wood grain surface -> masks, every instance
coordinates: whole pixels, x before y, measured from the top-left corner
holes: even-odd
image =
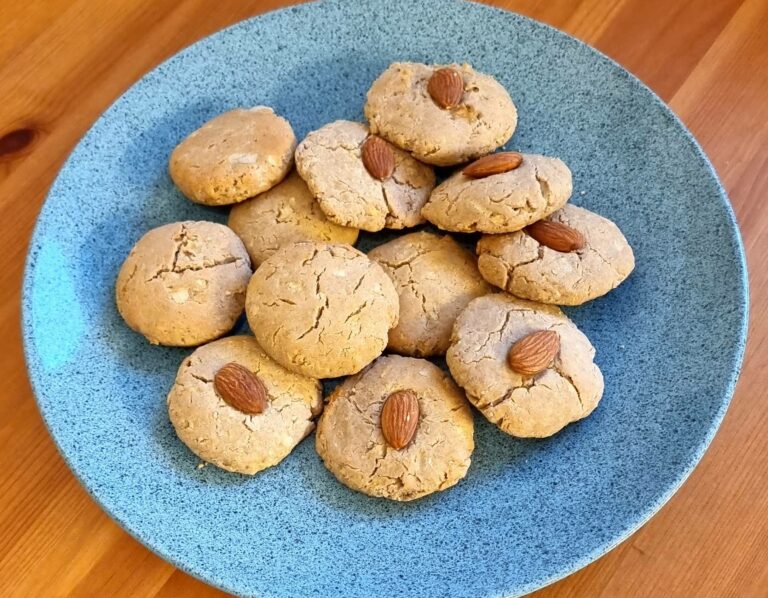
[[[223,27],[288,2],[245,0],[31,0],[16,2],[0,1],[0,343],[0,596],[105,596],[210,597],[224,594],[180,572],[144,548],[108,518],[78,484],[53,445],[37,412],[26,374],[20,339],[20,285],[28,240],[43,198],[64,159],[101,112],[144,73],[188,44]],[[734,205],[748,252],[753,315],[746,361],[734,400],[708,454],[675,497],[640,531],[597,562],[536,594],[539,598],[583,596],[768,597],[768,316],[768,36],[768,0],[507,0],[494,4],[542,20],[599,48],[642,79],[668,103],[694,133],[714,163]]]

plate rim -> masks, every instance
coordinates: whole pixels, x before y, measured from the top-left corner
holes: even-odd
[[[569,576],[596,561],[633,535],[661,510],[683,485],[700,462],[720,427],[732,400],[743,364],[748,336],[750,304],[748,268],[742,236],[731,201],[712,163],[692,133],[673,110],[647,85],[630,70],[591,45],[551,25],[513,11],[484,4],[477,0],[450,0],[453,4],[467,5],[486,13],[485,19],[500,14],[528,23],[589,52],[619,75],[627,79],[659,109],[661,115],[683,134],[685,140],[693,151],[694,157],[706,170],[716,185],[720,201],[725,209],[730,235],[735,245],[740,287],[738,308],[741,312],[740,326],[733,345],[735,350],[728,366],[730,372],[722,399],[700,443],[691,449],[690,457],[676,475],[676,479],[654,500],[645,505],[642,515],[631,521],[609,541],[564,565],[561,571],[512,589],[513,595],[518,596],[543,588]],[[253,21],[296,10],[312,10],[317,5],[345,4],[348,0],[315,0],[285,6],[258,14],[228,25],[190,43],[144,72],[113,100],[90,125],[70,151],[58,170],[41,204],[27,247],[21,289],[21,331],[25,364],[35,403],[50,437],[70,471],[96,504],[129,535],[160,558],[202,582],[235,595],[240,595],[241,590],[214,572],[196,564],[196,570],[177,558],[139,528],[134,529],[114,508],[101,499],[96,489],[91,487],[63,450],[40,398],[43,394],[35,367],[36,352],[33,340],[32,291],[40,243],[47,207],[53,196],[53,190],[62,173],[70,166],[74,154],[94,127],[145,78],[200,44]],[[369,3],[386,4],[387,0],[364,0]]]

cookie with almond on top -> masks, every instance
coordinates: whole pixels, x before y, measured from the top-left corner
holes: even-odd
[[[400,501],[410,501],[454,486],[467,474],[474,448],[474,427],[471,409],[462,392],[445,372],[427,360],[392,355],[379,358],[360,373],[343,381],[330,396],[317,428],[316,448],[325,465],[338,480],[350,488],[368,495]]]
[[[602,373],[594,362],[595,350],[589,340],[558,307],[518,299],[505,293],[494,293],[473,300],[461,313],[455,323],[446,361],[454,380],[465,390],[468,400],[491,422],[507,433],[516,437],[541,438],[553,435],[569,424],[586,417],[596,408],[602,396],[604,385]]]
[[[251,475],[279,463],[314,429],[316,416],[323,410],[322,389],[318,380],[291,372],[279,365],[267,355],[252,336],[237,335],[217,340],[200,347],[182,361],[167,400],[169,417],[178,437],[198,458],[228,471]]]
[[[329,221],[339,225],[374,232],[387,228],[400,229],[416,226],[424,222],[421,210],[435,184],[435,175],[431,167],[416,160],[407,153],[375,135],[362,123],[340,120],[328,124],[308,134],[297,147],[295,154],[296,168]]]
[[[501,235],[486,235],[477,243],[478,267],[483,277],[489,282],[518,297],[545,303],[561,305],[578,305],[606,294],[624,281],[634,269],[635,262],[632,249],[619,228],[611,221],[584,208],[568,204],[546,219],[539,221],[517,232]]]
[[[422,215],[430,222],[441,229],[452,232],[497,234],[517,231],[547,216],[565,205],[572,193],[572,174],[566,164],[558,158],[514,152],[500,152],[485,156],[459,170],[434,189],[422,211]]]
[[[397,62],[390,65],[374,82],[368,92],[364,112],[373,133],[382,137],[422,162],[439,166],[450,166],[463,163],[493,151],[510,139],[517,125],[517,110],[509,93],[494,77],[475,70],[468,64],[431,65],[409,62]]]

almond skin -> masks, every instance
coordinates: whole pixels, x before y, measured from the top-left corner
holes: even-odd
[[[420,409],[417,394],[412,390],[402,390],[390,394],[385,401],[381,412],[380,423],[383,436],[388,445],[397,450],[403,449],[410,443],[414,436],[419,422]]]
[[[430,78],[427,85],[427,90],[435,103],[444,109],[458,106],[461,102],[464,92],[464,85],[463,80],[459,72],[451,68],[442,68],[435,71]]]
[[[264,385],[259,378],[248,369],[237,363],[231,362],[222,367],[214,376],[214,388],[218,395],[229,405],[240,412],[253,415],[262,413],[267,405],[267,393]]]
[[[560,348],[560,340],[557,332],[549,330],[544,330],[529,334],[513,344],[508,354],[508,361],[511,368],[516,372],[524,376],[533,376],[548,368],[554,360]]]
[[[525,228],[525,231],[538,242],[556,251],[566,253],[582,249],[586,243],[585,239],[581,232],[562,223],[545,220],[541,220]]]
[[[473,162],[461,171],[464,176],[477,179],[497,174],[504,173],[517,168],[522,164],[523,158],[522,154],[515,152],[501,152],[485,156]]]
[[[383,139],[374,135],[370,135],[364,142],[361,149],[361,155],[363,163],[366,169],[372,177],[378,180],[383,181],[387,179],[393,174],[395,167],[395,156],[390,144]]]

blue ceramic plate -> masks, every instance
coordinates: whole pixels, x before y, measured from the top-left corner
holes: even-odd
[[[741,363],[747,322],[747,284],[743,251],[731,207],[706,157],[680,122],[648,89],[610,60],[565,34],[513,14],[457,1],[369,0],[302,5],[249,20],[195,44],[145,76],[100,118],[73,152],[50,191],[32,240],[24,284],[24,334],[29,370],[41,411],[60,450],[85,487],[122,526],[161,556],[201,579],[235,593],[268,597],[327,596],[507,596],[531,591],[586,565],[632,533],[659,509],[696,465],[725,413]],[[567,312],[594,343],[607,384],[604,399],[591,417],[544,441],[522,441],[506,436],[477,416],[477,448],[467,478],[455,488],[406,505],[374,499],[347,490],[324,469],[309,438],[280,465],[251,478],[197,466],[198,460],[176,439],[166,416],[165,399],[185,350],[150,346],[121,322],[114,305],[113,284],[122,260],[145,230],[181,219],[225,220],[225,212],[193,205],[180,196],[166,173],[167,157],[180,138],[213,116],[234,106],[270,105],[292,122],[298,136],[336,119],[361,119],[365,91],[389,62],[403,59],[439,63],[466,61],[495,76],[508,88],[519,109],[520,125],[508,147],[562,157],[574,172],[574,201],[617,221],[634,248],[638,266],[628,281],[608,296]]]

